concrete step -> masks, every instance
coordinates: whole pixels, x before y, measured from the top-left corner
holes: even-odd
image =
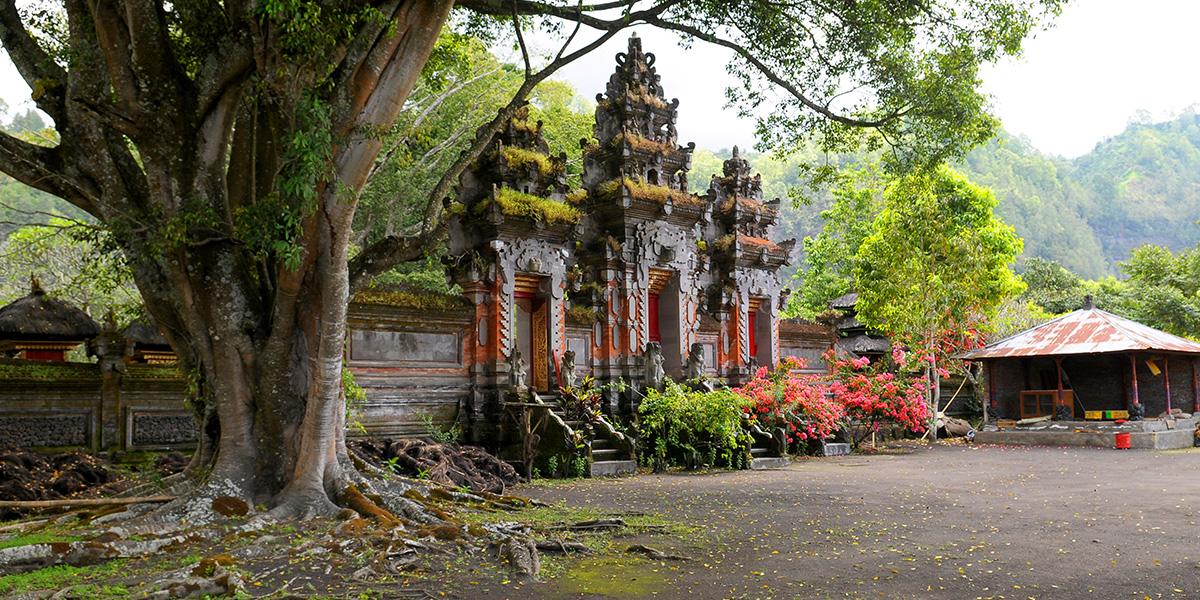
[[[752,456],[763,456],[769,454],[770,449],[765,447],[751,447],[750,452]]]
[[[760,457],[751,459],[750,469],[755,470],[770,469],[787,467],[790,463],[789,457]]]
[[[591,467],[590,476],[593,477],[627,475],[635,475],[637,472],[637,462],[633,460],[609,460],[607,461],[597,461],[592,463]]]
[[[616,448],[604,449],[597,449],[593,446],[592,456],[595,461],[600,461],[615,460],[619,458],[620,453]]]

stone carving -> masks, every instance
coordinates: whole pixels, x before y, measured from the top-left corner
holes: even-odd
[[[1145,413],[1145,405],[1141,403],[1134,403],[1129,406],[1129,421],[1143,421]]]
[[[707,375],[707,368],[703,344],[699,343],[693,343],[690,347],[687,360],[686,375],[686,379],[690,380],[701,379]]]
[[[690,347],[686,369],[686,378],[691,389],[703,392],[710,392],[714,390],[712,383],[707,380],[707,368],[704,347],[702,343],[693,343]]]
[[[575,353],[572,349],[564,352],[560,365],[561,371],[562,385],[567,389],[574,389],[576,385],[577,381],[575,358]]]
[[[527,364],[521,354],[520,350],[515,350],[510,358],[509,365],[509,370],[510,388],[520,394],[524,394],[528,388],[527,382],[528,374],[526,370]]]
[[[663,367],[663,361],[661,345],[659,342],[651,342],[646,345],[644,353],[645,369],[645,380],[647,389],[651,389],[658,390],[662,388],[664,382],[665,374]]]

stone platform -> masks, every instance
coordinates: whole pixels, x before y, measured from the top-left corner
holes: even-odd
[[[975,443],[1030,446],[1064,446],[1116,448],[1116,433],[1130,433],[1131,448],[1136,449],[1166,450],[1193,447],[1195,442],[1197,419],[1187,418],[1174,420],[1152,419],[1138,422],[1132,421],[1120,424],[1110,421],[1048,421],[1001,429],[992,424],[985,425],[975,436]]]

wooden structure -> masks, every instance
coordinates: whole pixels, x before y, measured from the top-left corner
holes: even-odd
[[[988,382],[988,412],[990,420],[1052,415],[1059,419],[1069,419],[1100,411],[1127,411],[1133,420],[1173,412],[1200,412],[1200,387],[1197,370],[1200,359],[1200,343],[1175,336],[1097,309],[1088,296],[1083,308],[1008,338],[958,356],[963,359],[983,362]]]

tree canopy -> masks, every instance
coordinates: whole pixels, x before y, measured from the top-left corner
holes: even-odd
[[[870,0],[848,4],[700,0],[618,1],[587,5],[559,0],[375,0],[346,4],[296,0],[52,2],[24,7],[8,0],[0,4],[0,41],[62,141],[48,147],[0,134],[0,172],[66,200],[104,224],[124,253],[147,308],[195,379],[203,436],[189,473],[228,494],[273,505],[276,516],[332,514],[336,503],[355,503],[354,471],[345,452],[342,368],[348,297],[399,262],[421,258],[440,243],[446,228],[443,202],[463,172],[549,75],[635,24],[644,23],[733,50],[731,69],[745,87],[730,95],[746,110],[771,106],[758,128],[765,145],[786,149],[812,139],[828,149],[886,146],[897,170],[926,168],[990,138],[996,126],[977,87],[980,64],[1020,52],[1021,41],[1044,16],[1058,12],[1061,0]],[[442,60],[437,44],[447,22],[464,32],[494,40],[503,34],[521,50],[520,81],[507,101],[452,159],[442,160],[419,190],[397,187],[420,212],[409,227],[368,240],[351,261],[352,227],[364,188],[389,138],[389,130],[431,61]],[[531,28],[541,28],[564,44],[545,61],[532,57],[524,40]]]

